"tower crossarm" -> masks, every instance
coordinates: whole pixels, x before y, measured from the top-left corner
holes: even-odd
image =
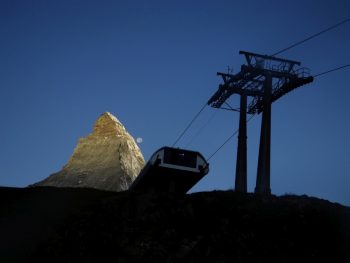
[[[278,67],[272,67],[268,69],[243,65],[242,68],[244,70],[247,72],[254,72],[254,74],[264,76],[269,75],[275,78],[292,78],[297,77],[297,73],[292,70],[294,68],[287,67],[287,65],[285,69],[285,67],[276,68]]]
[[[262,93],[258,87],[258,86],[262,84],[261,80],[257,79],[257,72],[251,71],[241,70],[238,74],[234,75],[222,73],[216,73],[222,77],[224,81],[224,84],[220,84],[218,90],[214,94],[208,101],[208,105],[210,105],[215,108],[220,108],[231,95],[236,94],[251,96],[256,96]],[[250,85],[250,83],[255,83],[255,85]]]
[[[257,54],[252,52],[243,51],[239,51],[239,54],[241,54],[245,56],[248,65],[252,65],[254,62],[265,61],[273,61],[283,63],[287,63],[300,66],[301,64],[300,62],[277,57],[266,55]]]
[[[310,83],[313,82],[313,78],[314,77],[310,76],[308,77],[304,77],[300,78],[296,77],[289,79],[282,84],[281,86],[277,86],[273,91],[271,98],[271,103],[277,100],[283,96],[291,91],[296,89],[297,88]],[[256,113],[260,114],[263,110],[263,100],[261,96],[256,96],[249,105],[248,108],[248,113],[252,114],[256,114]]]
[[[297,78],[289,80],[291,81],[286,82],[279,88],[274,91],[272,95],[272,102],[273,102],[280,98],[291,91],[297,88],[310,83],[314,81],[312,80],[315,79],[311,76],[303,78]]]
[[[246,64],[241,66],[241,70],[236,74],[231,74],[218,72],[217,75],[221,76],[223,80],[223,84],[220,84],[218,89],[208,101],[208,105],[209,105],[215,108],[220,108],[232,94],[244,95],[254,97],[250,104],[248,106],[248,113],[252,114],[261,113],[263,109],[264,85],[264,81],[269,78],[273,79],[273,84],[271,98],[272,103],[287,93],[301,86],[313,81],[313,78],[309,76],[308,70],[304,68],[296,68],[302,64],[297,61],[271,56],[258,54],[244,51],[238,52],[246,57]]]

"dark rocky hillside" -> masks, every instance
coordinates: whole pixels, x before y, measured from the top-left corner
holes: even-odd
[[[238,194],[231,191],[218,191],[197,193],[184,196],[164,195],[147,195],[125,192],[107,192],[89,189],[78,189],[34,188],[18,189],[4,188],[0,190],[1,213],[0,262],[26,262],[31,261],[42,262],[350,262],[350,208],[326,201],[305,196],[262,197],[251,194]]]

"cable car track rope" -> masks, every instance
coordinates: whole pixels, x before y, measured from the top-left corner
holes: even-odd
[[[340,70],[341,69],[343,69],[347,67],[350,67],[350,64],[346,64],[348,65],[345,65],[335,68],[319,73],[313,76],[315,78],[329,73]]]
[[[207,126],[216,115],[218,111],[216,110],[215,110],[206,121],[197,131],[192,137],[186,145],[185,148],[188,148],[201,133]]]
[[[228,143],[238,132],[238,128],[231,136],[227,138],[223,144],[221,144],[219,148],[210,155],[207,159],[208,162],[212,157],[216,155],[217,151],[218,153],[220,149],[226,145],[226,143]],[[252,115],[251,116],[247,121],[247,123],[257,115],[254,115],[256,114]]]
[[[184,130],[173,144],[172,147],[174,147],[177,143],[183,136],[191,126],[198,117],[200,115],[207,105],[207,103],[205,103],[199,111],[190,122],[186,127]]]
[[[348,22],[350,22],[350,18],[348,18],[340,22],[317,33],[310,36],[287,47],[273,54],[272,56],[275,56],[288,50],[293,48],[310,40],[325,33],[334,29]]]

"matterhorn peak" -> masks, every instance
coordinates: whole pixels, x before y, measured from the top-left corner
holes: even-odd
[[[93,132],[94,134],[107,135],[121,135],[126,132],[125,128],[119,120],[113,115],[109,112],[104,112],[106,113],[101,114],[99,118],[96,121],[94,125]]]
[[[119,191],[126,190],[137,176],[144,165],[144,159],[140,150],[133,137],[127,131],[120,121],[113,115],[108,112],[104,112],[96,121],[93,128],[93,132],[87,136],[80,139],[72,155],[67,163],[62,170],[35,184],[33,186],[82,187],[96,188],[104,190]]]

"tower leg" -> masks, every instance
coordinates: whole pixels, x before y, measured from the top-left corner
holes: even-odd
[[[238,144],[237,153],[236,168],[235,187],[235,191],[240,192],[247,193],[247,117],[246,119],[247,111],[247,95],[240,95],[240,112],[239,127]]]
[[[272,80],[271,76],[266,76],[266,80],[264,86],[264,103],[262,117],[261,130],[259,151],[259,155],[258,164],[256,185],[255,189],[255,193],[262,194],[271,194],[270,181],[270,163],[271,141],[271,102],[272,84]]]

